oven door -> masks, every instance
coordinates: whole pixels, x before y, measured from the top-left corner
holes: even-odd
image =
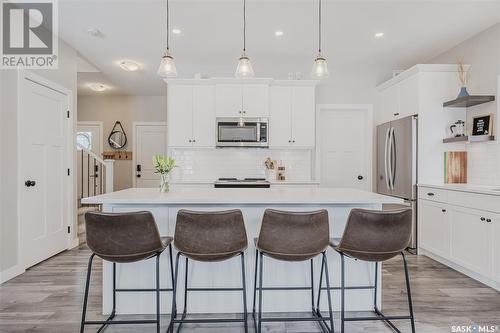
[[[217,147],[268,147],[267,139],[267,135],[263,136],[261,132],[262,128],[261,122],[257,120],[245,119],[242,121],[237,120],[230,118],[232,119],[218,119],[217,124]]]

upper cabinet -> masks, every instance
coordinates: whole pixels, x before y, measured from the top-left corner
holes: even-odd
[[[310,85],[304,86],[275,85],[271,87],[270,108],[270,148],[288,147],[293,148],[311,148],[315,146],[315,87]]]
[[[396,84],[394,84],[381,91],[381,101],[379,119],[379,123],[382,123],[412,115],[417,114],[419,105],[418,94],[419,90],[418,85],[419,80],[418,75],[413,75]]]
[[[269,86],[266,84],[216,84],[216,113],[217,117],[269,117]]]
[[[213,86],[209,85],[169,85],[167,90],[168,138],[168,146],[173,147],[215,147],[215,90]]]

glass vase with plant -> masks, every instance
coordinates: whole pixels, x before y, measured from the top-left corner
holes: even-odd
[[[153,165],[155,169],[155,173],[160,174],[160,192],[164,193],[169,191],[169,186],[170,174],[172,170],[176,167],[175,160],[167,156],[159,155],[155,155],[153,158]]]

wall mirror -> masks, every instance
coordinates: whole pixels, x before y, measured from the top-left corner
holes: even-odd
[[[122,149],[126,147],[127,143],[127,137],[122,125],[118,120],[113,127],[113,128],[108,138],[108,142],[110,146],[114,149]]]

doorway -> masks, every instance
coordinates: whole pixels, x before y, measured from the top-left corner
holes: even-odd
[[[133,164],[134,168],[133,173],[133,179],[134,187],[157,187],[159,184],[159,175],[155,173],[152,161],[154,155],[167,155],[167,125],[163,122],[138,122],[133,124],[133,137],[134,145]]]
[[[71,171],[73,164],[73,151],[71,107],[72,93],[68,90],[29,72],[21,72],[19,80],[19,188],[20,244],[20,251],[24,268],[30,267],[68,248],[69,244],[70,227],[73,223],[73,177]]]
[[[317,153],[316,170],[322,187],[334,187],[351,188],[372,191],[372,142],[373,138],[372,105],[318,105],[317,112]]]

